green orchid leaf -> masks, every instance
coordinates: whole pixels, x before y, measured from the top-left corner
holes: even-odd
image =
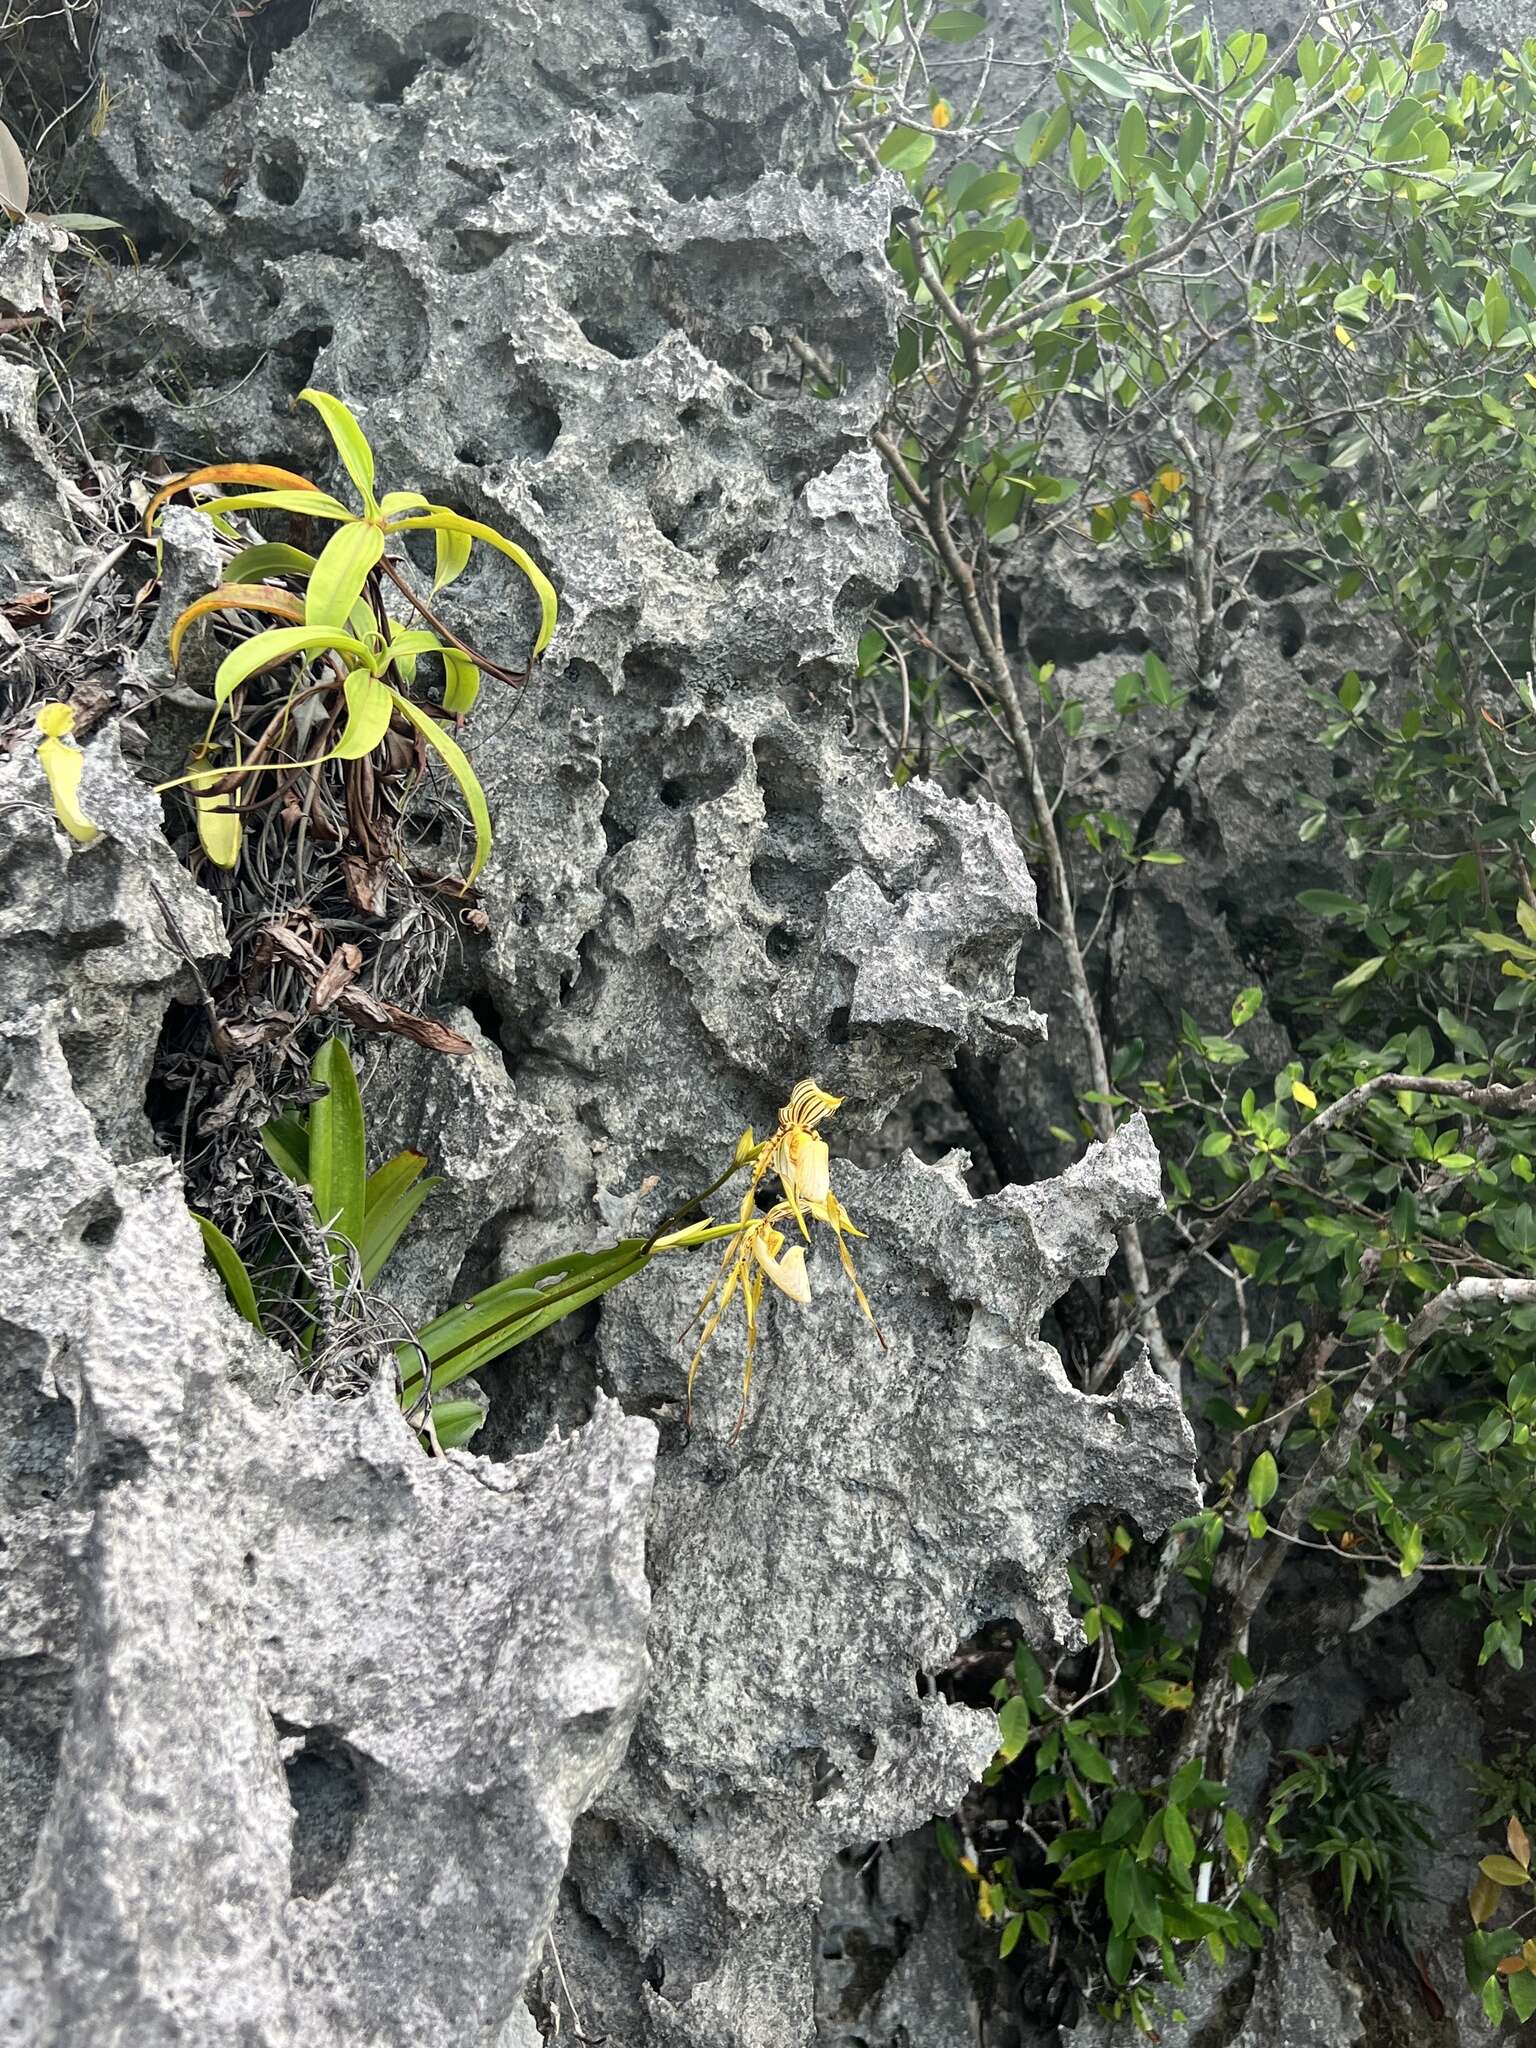
[[[357,517],[337,500],[324,492],[274,489],[239,493],[198,503],[192,508],[211,517],[238,510],[277,510],[350,523]]]
[[[321,651],[334,651],[366,664],[370,656],[363,643],[334,628],[309,625],[268,629],[239,644],[221,663],[215,678],[215,702],[222,707],[236,688],[253,675],[300,653],[310,654]]]
[[[415,658],[425,654],[441,656],[445,651],[442,642],[435,633],[422,629],[405,629],[395,631],[391,638],[389,656],[392,663]]]
[[[641,1271],[653,1256],[650,1241],[634,1238],[598,1253],[570,1254],[513,1275],[445,1313],[417,1332],[417,1341],[429,1362],[433,1392],[452,1385],[484,1364],[523,1343]],[[401,1399],[407,1408],[420,1393],[420,1359],[413,1348],[399,1353],[403,1375],[408,1379]]]
[[[384,533],[379,526],[355,521],[343,527],[327,543],[310,574],[305,599],[305,624],[343,628],[362,594],[369,575],[384,551]]]
[[[434,596],[459,578],[469,562],[473,545],[472,537],[467,534],[440,526],[435,533],[436,554],[435,569],[432,592]]]
[[[121,223],[111,218],[85,212],[69,212],[40,216],[47,226],[69,233],[116,231],[125,232]]]
[[[309,1121],[310,1182],[320,1223],[361,1250],[365,1216],[366,1164],[364,1117],[354,1067],[341,1039],[332,1037],[320,1049],[311,1065],[311,1080],[327,1092],[311,1106]],[[348,1265],[344,1254],[337,1254],[338,1277],[344,1277]]]
[[[273,576],[307,576],[315,567],[316,557],[302,550],[281,542],[263,542],[246,549],[230,562],[225,571],[225,581],[229,583],[257,582]]]
[[[430,500],[422,493],[410,490],[397,490],[385,494],[378,505],[381,517],[388,518],[408,510],[419,508],[429,508]]]
[[[222,1277],[234,1307],[258,1332],[263,1329],[261,1318],[250,1273],[234,1246],[223,1232],[207,1218],[193,1212],[193,1220],[198,1224],[206,1251]]]
[[[394,521],[387,530],[392,533],[420,529],[443,531],[482,540],[513,561],[531,583],[540,603],[541,623],[533,651],[535,659],[541,654],[553,636],[558,616],[558,600],[553,585],[524,550],[484,523],[453,512],[449,508],[435,507],[427,514]]]
[[[294,1186],[303,1186],[309,1182],[309,1132],[306,1123],[296,1115],[286,1114],[270,1120],[262,1128],[260,1134],[262,1145],[273,1162]]]
[[[387,1206],[416,1183],[427,1164],[426,1155],[409,1147],[396,1154],[382,1166],[368,1175],[365,1185],[365,1219],[376,1210]]]
[[[332,752],[332,758],[347,760],[362,759],[379,745],[388,729],[394,707],[392,693],[367,669],[353,669],[345,678],[343,687],[348,716],[341,737]]]
[[[318,411],[335,446],[342,463],[363,501],[366,512],[371,519],[379,509],[374,494],[375,466],[372,449],[356,417],[342,401],[332,395],[311,387],[299,392],[300,401],[308,403]]]
[[[492,832],[489,810],[483,790],[466,756],[456,742],[425,711],[399,692],[391,691],[395,703],[447,766],[463,794],[475,830],[476,852],[470,871],[462,886],[467,890],[481,871],[491,850]]]
[[[484,1423],[488,1410],[486,1402],[462,1399],[434,1405],[432,1411],[432,1428],[440,1448],[444,1450],[460,1448],[469,1441]]]
[[[418,1179],[426,1162],[421,1154],[404,1153],[392,1164],[412,1162],[410,1179],[386,1198],[370,1200],[367,1205],[361,1247],[364,1285],[371,1285],[387,1262],[404,1231],[428,1195],[442,1184],[441,1177]],[[370,1188],[378,1176],[372,1176],[369,1183]]]
[[[456,650],[444,648],[442,657],[445,669],[445,680],[443,697],[444,709],[456,717],[466,716],[473,708],[481,686],[481,676],[477,665],[471,658]]]

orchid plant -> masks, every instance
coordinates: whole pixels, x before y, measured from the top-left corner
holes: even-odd
[[[146,509],[149,532],[173,497],[213,486],[220,494],[194,504],[228,538],[236,513],[280,513],[336,528],[317,555],[280,540],[246,545],[227,565],[221,585],[185,608],[172,626],[168,650],[176,663],[191,624],[210,615],[269,616],[284,623],[250,633],[223,656],[214,678],[212,717],[183,774],[160,787],[192,789],[202,847],[216,865],[230,869],[239,862],[249,777],[272,772],[288,783],[331,762],[342,764],[350,822],[367,815],[368,765],[393,740],[435,753],[458,787],[474,827],[475,855],[460,888],[467,891],[484,865],[492,843],[490,814],[480,782],[452,731],[476,704],[482,674],[514,686],[526,680],[470,648],[430,606],[464,572],[479,541],[511,560],[532,586],[540,609],[532,660],[546,649],[557,622],[557,593],[528,552],[488,525],[407,489],[377,495],[374,453],[351,409],[330,393],[306,388],[299,397],[318,411],[357,496],[355,509],[302,475],[266,464],[226,463],[199,468],[162,486]],[[427,600],[414,590],[390,544],[415,531],[435,535],[435,574]],[[429,658],[442,665],[439,700],[426,699],[417,687],[419,662]],[[272,670],[287,673],[274,701],[252,701],[251,685]],[[422,625],[396,619],[385,602],[390,587]],[[245,729],[253,711],[260,730]]]
[[[475,1372],[638,1274],[657,1256],[724,1242],[719,1271],[688,1328],[706,1318],[687,1376],[688,1418],[698,1365],[735,1299],[741,1299],[746,1327],[742,1395],[733,1441],[747,1413],[765,1283],[802,1305],[811,1299],[803,1243],[786,1248],[781,1223],[792,1221],[809,1242],[809,1218],[830,1228],[859,1306],[880,1335],[844,1240],[859,1233],[830,1187],[828,1148],[816,1129],[841,1103],[808,1080],[798,1084],[769,1138],[760,1144],[748,1127],[724,1173],[701,1195],[686,1202],[649,1237],[628,1239],[596,1252],[571,1252],[514,1273],[443,1313],[392,1346],[403,1410],[431,1446],[444,1450],[466,1443],[485,1419],[483,1399],[441,1399]],[[367,1296],[411,1220],[439,1180],[424,1177],[427,1161],[421,1151],[404,1150],[369,1173],[364,1115],[355,1070],[342,1042],[332,1038],[318,1052],[310,1074],[319,1094],[306,1117],[283,1115],[261,1133],[268,1156],[301,1196],[315,1258],[284,1265],[267,1246],[252,1267],[209,1218],[195,1218],[236,1310],[264,1334],[288,1333],[313,1379],[322,1379],[325,1353],[365,1344]],[[735,1220],[680,1222],[744,1168],[749,1181]],[[757,1198],[772,1175],[780,1197],[759,1213]]]

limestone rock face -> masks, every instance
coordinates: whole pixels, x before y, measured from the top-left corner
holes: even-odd
[[[1013,1614],[1039,1639],[1068,1630],[1063,1558],[1106,1511],[1153,1531],[1192,1506],[1189,1435],[1170,1393],[1142,1367],[1103,1400],[1072,1392],[1039,1323],[1074,1276],[1104,1269],[1119,1224],[1156,1206],[1157,1162],[1139,1124],[1055,1182],[977,1200],[961,1157],[883,1159],[872,1138],[889,1108],[959,1053],[1036,1043],[1046,1024],[1015,984],[1035,893],[1004,814],[889,777],[848,741],[846,679],[864,607],[903,567],[868,435],[894,339],[895,302],[881,262],[890,194],[846,178],[817,88],[842,26],[824,0],[483,0],[281,0],[229,17],[184,0],[102,0],[99,54],[114,95],[93,202],[132,227],[144,267],[93,276],[77,376],[108,434],[176,461],[328,462],[297,389],[312,382],[348,400],[375,444],[382,482],[454,502],[530,547],[560,587],[563,625],[537,678],[519,695],[489,686],[466,732],[497,824],[483,938],[468,933],[444,999],[475,1053],[454,1065],[391,1051],[368,1083],[379,1140],[423,1144],[450,1179],[398,1266],[393,1298],[419,1316],[490,1273],[659,1221],[809,1074],[848,1100],[828,1135],[870,1151],[836,1173],[884,1348],[823,1250],[808,1311],[776,1302],[739,1438],[737,1336],[721,1334],[684,1427],[682,1330],[709,1272],[673,1259],[490,1373],[486,1458],[424,1462],[384,1397],[330,1410],[278,1398],[275,1360],[226,1312],[137,1117],[144,1067],[175,967],[137,890],[168,864],[154,843],[65,855],[35,813],[21,876],[112,862],[104,1007],[80,1056],[55,1032],[4,1102],[39,1163],[72,1131],[68,1174],[37,1166],[41,1220],[10,1274],[26,1438],[56,1445],[37,1495],[13,1660],[49,1677],[17,1775],[9,2037],[20,2043],[482,2044],[526,2037],[516,1990],[538,1953],[577,1812],[559,1929],[561,2023],[633,2048],[788,2048],[811,2037],[814,1907],[837,1854],[950,1808],[993,1751],[995,1723],[937,1698],[926,1678],[983,1622]],[[524,589],[491,562],[444,600],[456,629],[513,666],[531,636]],[[814,397],[780,344],[809,332],[850,367],[840,396]],[[170,875],[198,952],[216,949],[205,904]],[[63,977],[25,984],[38,1017],[62,1015]],[[128,776],[92,741],[85,796]],[[42,924],[45,965],[97,935]]]
[[[494,2039],[542,1942],[573,1819],[621,1757],[647,1670],[643,1527],[654,1462],[652,1425],[600,1402],[587,1427],[520,1460],[424,1459],[386,1387],[344,1406],[283,1389],[282,1359],[233,1314],[208,1266],[169,1160],[114,1161],[103,1139],[131,1151],[132,1126],[92,1100],[110,1047],[124,1096],[138,1091],[179,964],[151,914],[151,876],[205,959],[221,944],[212,910],[150,833],[148,796],[97,746],[83,794],[105,837],[71,849],[48,819],[35,766],[9,769],[0,792],[0,842],[11,900],[0,951],[6,1019],[0,1041],[0,1317],[6,1491],[0,1519],[0,1818],[0,2038],[27,2046],[439,2042]]]

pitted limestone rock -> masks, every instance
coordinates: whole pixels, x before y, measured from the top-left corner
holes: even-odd
[[[802,1073],[849,1097],[842,1122],[857,1131],[963,1047],[1031,1040],[1042,1026],[1014,983],[1034,891],[1001,812],[889,777],[847,742],[847,675],[867,600],[905,565],[867,436],[882,397],[898,302],[882,257],[889,195],[839,165],[819,76],[841,51],[842,11],[825,0],[640,0],[602,7],[565,0],[328,0],[213,17],[193,0],[101,0],[101,56],[117,90],[96,203],[128,220],[151,263],[92,284],[94,339],[80,370],[124,438],[186,461],[262,457],[305,468],[328,459],[294,392],[314,382],[356,405],[386,483],[457,503],[529,545],[560,586],[563,625],[538,678],[517,696],[489,684],[465,734],[490,796],[498,841],[482,894],[491,929],[463,993],[494,1004],[511,1076],[477,1071],[470,1096],[498,1106],[484,1148],[537,1111],[552,1144],[534,1185],[503,1185],[489,1160],[470,1201],[507,1201],[498,1224],[508,1267],[656,1218],[715,1174],[744,1123],[766,1124]],[[785,2048],[809,2026],[811,1912],[822,1866],[849,1841],[906,1829],[952,1803],[991,1751],[985,1719],[916,1695],[917,1674],[996,1612],[1062,1620],[1060,1562],[1082,1520],[1103,1504],[1156,1519],[1187,1506],[1188,1441],[1166,1395],[1142,1373],[1105,1404],[1074,1395],[1037,1335],[1039,1314],[1074,1273],[1103,1266],[1118,1222],[1156,1199],[1152,1158],[1134,1130],[1068,1182],[990,1205],[971,1201],[958,1168],[905,1163],[842,1189],[871,1238],[858,1248],[892,1348],[885,1354],[826,1273],[812,1315],[778,1320],[764,1350],[762,1396],[735,1451],[731,1363],[712,1359],[693,1443],[681,1446],[679,1332],[704,1278],[672,1261],[500,1369],[488,1438],[497,1454],[535,1454],[553,1414],[579,1424],[604,1392],[663,1421],[670,1450],[649,1536],[656,1608],[652,1707],[604,1806],[578,1829],[563,1951],[584,2029],[622,2042]],[[444,597],[450,624],[501,659],[528,642],[526,592],[491,559]],[[818,399],[780,346],[787,331],[810,334],[848,367],[843,392]],[[420,1271],[456,1269],[467,1249],[427,1209]],[[395,1143],[433,1136],[412,1082],[389,1105]],[[470,1116],[446,1143],[472,1178]]]
[[[646,1672],[643,1529],[653,1463],[653,1428],[600,1403],[586,1427],[517,1461],[427,1460],[385,1387],[343,1406],[283,1388],[290,1372],[224,1302],[169,1161],[115,1162],[103,1141],[130,1142],[134,1123],[86,1089],[108,1073],[91,1049],[107,1039],[125,1093],[147,1064],[177,963],[150,920],[152,876],[205,961],[221,943],[215,916],[134,807],[146,798],[102,740],[90,746],[83,795],[104,837],[72,848],[49,820],[35,762],[11,767],[3,821],[11,904],[0,938],[7,1021],[0,1031],[0,1398],[6,1492],[0,1517],[0,2036],[17,2047],[335,2048],[496,2038],[543,1943],[574,1817],[622,1756]]]
[[[691,1438],[673,1426],[665,1439],[649,1548],[657,1594],[650,1646],[657,1669],[623,1773],[578,1832],[562,1951],[577,1960],[604,2027],[631,2043],[788,2044],[808,2038],[810,1926],[823,1872],[840,1849],[901,1834],[956,1803],[996,1748],[993,1717],[920,1694],[918,1682],[986,1621],[1012,1613],[1038,1634],[1070,1635],[1063,1559],[1094,1515],[1112,1508],[1154,1531],[1194,1506],[1188,1428],[1170,1391],[1144,1364],[1106,1400],[1073,1391],[1037,1325],[1071,1278],[1104,1267],[1119,1223],[1156,1205],[1158,1165],[1143,1126],[1132,1124],[1059,1181],[978,1201],[966,1191],[958,1157],[928,1168],[911,1157],[867,1175],[844,1169],[836,1184],[868,1238],[857,1247],[862,1276],[887,1338],[882,1350],[824,1252],[813,1267],[814,1316],[770,1314],[745,1428],[730,1441],[739,1390],[731,1342],[722,1332],[701,1373]],[[687,1322],[696,1275],[659,1264],[606,1314],[598,1337],[610,1385],[651,1413],[675,1412],[679,1330]],[[641,2020],[606,1983],[613,1937],[625,1939],[647,1981]]]

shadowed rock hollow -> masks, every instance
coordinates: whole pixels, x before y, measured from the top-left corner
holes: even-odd
[[[811,1311],[773,1314],[740,1441],[730,1346],[710,1355],[688,1437],[677,1338],[708,1275],[668,1265],[494,1372],[486,1454],[427,1464],[385,1396],[338,1409],[284,1389],[280,1361],[229,1314],[136,1107],[177,972],[144,884],[155,871],[204,960],[220,950],[214,909],[175,867],[107,724],[88,750],[85,795],[105,839],[67,853],[47,820],[30,758],[7,769],[5,979],[19,1034],[1,1103],[15,1240],[3,1272],[8,1388],[29,1480],[8,1512],[13,1602],[0,1652],[8,1731],[5,2039],[13,2042],[449,2048],[533,2038],[520,1995],[564,1886],[557,1940],[583,2027],[616,2043],[765,2048],[811,2040],[812,1918],[832,1859],[950,1808],[993,1753],[995,1724],[920,1683],[984,1622],[1015,1615],[1039,1638],[1068,1629],[1063,1558],[1105,1510],[1154,1530],[1191,1506],[1188,1435],[1171,1392],[1142,1367],[1105,1401],[1072,1392],[1038,1324],[1071,1279],[1108,1263],[1117,1224],[1156,1206],[1157,1162],[1139,1124],[1055,1183],[974,1199],[958,1156],[841,1169],[883,1350],[822,1258]],[[561,590],[561,633],[527,691],[486,695],[468,730],[497,824],[483,940],[469,934],[446,996],[472,1060],[390,1051],[369,1080],[379,1142],[420,1141],[449,1174],[394,1282],[408,1312],[432,1310],[493,1269],[655,1221],[808,1073],[849,1100],[829,1135],[870,1138],[895,1103],[955,1055],[1036,1042],[1046,1026],[1014,984],[1034,889],[1003,814],[921,784],[897,790],[846,741],[846,677],[863,608],[902,568],[881,474],[865,443],[894,341],[895,304],[881,258],[890,194],[845,179],[816,86],[841,30],[820,0],[614,6],[273,0],[245,12],[103,0],[97,59],[113,90],[93,197],[133,228],[144,264],[91,277],[74,378],[95,432],[143,461],[326,460],[293,394],[314,382],[357,409],[387,482],[456,503],[531,547]],[[36,572],[71,553],[68,517],[19,385],[1,418],[29,452],[22,516],[0,539]],[[455,623],[509,660],[529,637],[522,590],[489,567],[455,587]],[[778,345],[786,330],[814,332],[852,371],[838,401],[805,395]]]

